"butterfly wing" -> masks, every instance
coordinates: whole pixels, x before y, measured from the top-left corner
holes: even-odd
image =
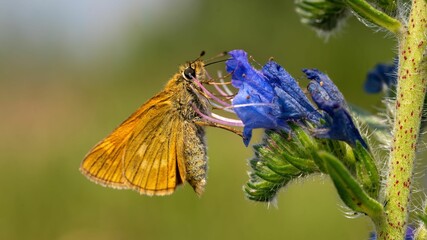
[[[182,117],[179,111],[172,106],[176,102],[172,100],[157,103],[154,107],[156,110],[148,112],[150,120],[147,124],[139,124],[135,126],[134,131],[127,143],[123,163],[123,175],[129,185],[135,190],[147,195],[167,195],[172,193],[179,184],[186,180],[185,168],[183,121]]]
[[[141,193],[152,195],[163,195],[172,193],[176,186],[180,183],[185,180],[185,171],[183,151],[183,136],[182,132],[176,129],[181,123],[179,118],[180,114],[173,109],[173,100],[174,96],[173,92],[162,92],[149,100],[143,105],[108,136],[94,147],[86,156],[82,163],[80,168],[81,172],[91,180],[102,185],[115,188],[129,188],[137,190]]]

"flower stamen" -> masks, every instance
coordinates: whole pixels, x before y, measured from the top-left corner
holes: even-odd
[[[199,80],[195,78],[193,78],[194,83],[199,87],[200,87],[205,94],[210,98],[214,100],[221,105],[226,106],[231,106],[231,104],[226,102],[225,102],[217,97],[213,94],[207,89],[203,86]]]

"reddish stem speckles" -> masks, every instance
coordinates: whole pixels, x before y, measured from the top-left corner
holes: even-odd
[[[426,33],[427,5],[426,1],[412,0],[411,11],[406,26],[400,33],[399,69],[398,74],[397,98],[395,104],[396,118],[393,129],[394,138],[390,155],[389,170],[386,181],[385,194],[389,198],[384,221],[380,223],[378,227],[379,239],[402,239],[407,223],[408,209],[411,193],[411,181],[413,170],[417,140],[425,93],[427,90],[427,80],[421,72],[423,69],[421,61],[427,44],[425,39]]]

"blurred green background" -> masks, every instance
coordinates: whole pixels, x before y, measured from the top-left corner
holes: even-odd
[[[366,217],[351,219],[346,217],[339,198],[327,176],[317,176],[292,183],[278,195],[277,206],[257,203],[246,200],[241,188],[247,179],[247,160],[252,154],[234,134],[218,129],[208,129],[209,177],[205,194],[199,199],[188,185],[179,188],[173,195],[166,197],[154,197],[140,196],[137,192],[104,188],[87,180],[78,170],[81,161],[89,149],[112,130],[138,107],[161,89],[180,64],[197,57],[201,50],[205,50],[208,57],[223,51],[239,48],[246,49],[260,64],[273,57],[298,79],[302,78],[301,68],[315,67],[327,73],[342,90],[348,101],[373,111],[380,101],[378,97],[365,94],[362,87],[366,72],[378,62],[390,62],[394,55],[395,43],[382,32],[374,32],[352,17],[342,29],[327,40],[317,37],[315,32],[299,23],[292,1],[199,1],[195,0],[91,1],[80,0],[72,1],[36,0],[31,2],[11,1],[0,3],[0,134],[0,239],[274,239],[366,239],[373,226]],[[251,142],[259,141],[259,136]]]

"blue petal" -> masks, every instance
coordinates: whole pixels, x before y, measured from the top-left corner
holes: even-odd
[[[320,109],[326,112],[329,115],[323,119],[327,122],[321,127],[315,129],[314,134],[317,137],[322,138],[326,138],[344,141],[354,147],[358,140],[367,149],[367,144],[363,139],[358,129],[354,123],[345,101],[342,95],[330,79],[324,74],[317,70],[305,70],[304,72],[307,74],[308,78],[313,79],[309,84],[308,88],[313,100]]]
[[[234,50],[229,52],[229,56],[233,57],[226,61],[226,68],[227,72],[232,73],[232,85],[237,88],[240,88],[244,83],[250,85],[258,91],[262,92],[272,98],[273,94],[272,86],[268,84],[268,81],[263,74],[259,71],[253,68],[248,61],[247,53],[242,50]]]
[[[258,105],[261,104],[266,104],[271,103],[272,100],[264,95],[256,89],[249,84],[243,83],[237,94],[232,101],[232,104],[235,106],[234,110],[239,118],[243,121],[245,127],[252,128],[273,128],[277,126],[275,122],[274,109],[274,105],[271,104],[267,105]],[[238,105],[253,104],[250,106],[240,106]]]
[[[303,71],[306,75],[308,79],[313,80],[320,84],[322,89],[324,89],[324,91],[325,97],[324,95],[325,100],[332,101],[340,104],[344,106],[342,107],[348,108],[345,100],[342,94],[336,86],[328,76],[320,71],[316,69],[303,69]]]
[[[275,93],[279,97],[278,104],[281,108],[282,113],[281,117],[287,119],[296,119],[307,118],[313,122],[318,122],[322,115],[316,111],[314,107],[307,98],[295,79],[282,67],[273,61],[269,61],[262,69],[263,74],[267,77],[270,83],[274,88]]]

